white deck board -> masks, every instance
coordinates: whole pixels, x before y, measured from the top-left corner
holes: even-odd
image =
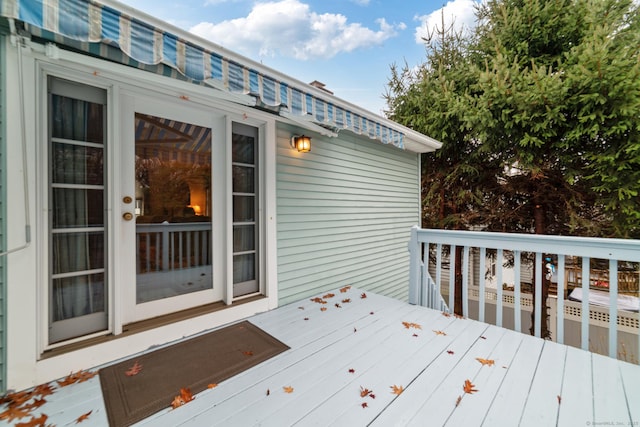
[[[481,426],[578,426],[608,422],[612,425],[637,425],[640,420],[640,367],[476,321],[448,316],[436,311],[373,294],[360,298],[362,290],[352,289],[343,294],[336,290],[326,305],[308,299],[250,317],[250,321],[289,346],[288,350],[197,395],[193,401],[175,410],[166,409],[140,422],[138,426],[309,426]],[[53,425],[73,425],[79,415],[93,411],[82,426],[107,426],[107,419],[98,377],[89,381],[58,389],[34,415],[45,412]],[[463,384],[468,378],[478,391],[470,395],[463,392]],[[393,385],[402,386],[404,390],[399,396],[390,392]],[[376,397],[360,396],[361,386],[370,390]],[[494,365],[482,365],[476,358],[493,359]],[[422,327],[407,329],[401,322],[412,322]],[[293,386],[293,393],[284,393],[283,386]]]

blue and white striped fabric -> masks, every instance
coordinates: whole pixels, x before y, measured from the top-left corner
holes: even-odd
[[[334,105],[331,101],[266,75],[217,53],[214,48],[198,46],[171,33],[110,7],[91,0],[0,0],[0,15],[23,22],[32,34],[43,37],[48,33],[53,34],[56,42],[64,44],[68,40],[83,42],[84,49],[89,52],[96,48],[91,44],[103,44],[118,48],[129,57],[142,64],[164,64],[195,81],[216,81],[220,87],[229,92],[247,94],[257,97],[262,103],[271,106],[280,106],[292,115],[308,119],[317,124],[338,130],[345,129],[403,149],[404,134],[377,121],[374,115],[367,117]]]

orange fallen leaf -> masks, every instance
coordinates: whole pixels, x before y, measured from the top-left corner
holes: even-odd
[[[478,391],[472,383],[467,379],[464,384],[463,389],[465,393],[471,394]]]
[[[284,386],[283,388],[284,392],[289,394],[292,393],[293,393],[294,389],[292,386]]]
[[[327,299],[332,298],[336,295],[332,293],[328,293],[322,296],[324,297],[322,298]]]
[[[249,350],[241,352],[246,356],[253,356],[253,352]]]
[[[26,404],[25,404],[21,407],[29,412],[30,412],[40,407],[46,403],[46,400],[43,398],[37,399],[36,397],[33,402]]]
[[[361,397],[365,397],[372,393],[372,391],[366,388],[363,388],[361,385],[360,390],[360,395]]]
[[[495,360],[490,359],[476,358],[477,362],[478,360],[484,367],[484,365],[493,366],[495,362],[493,361]]]
[[[43,414],[42,413],[40,417],[36,418],[32,416],[30,420],[26,422],[20,423],[15,424],[15,427],[36,427],[45,426],[45,423],[48,417],[47,415]]]
[[[328,309],[325,307],[321,307],[320,309],[321,311],[325,311]]]
[[[394,385],[389,387],[392,389],[392,394],[399,395],[404,391],[404,390],[403,386],[400,386]]]
[[[75,373],[71,373],[66,377],[62,380],[56,381],[60,387],[64,387],[76,383],[81,383],[86,381],[94,377],[98,374],[98,371],[91,372],[87,371],[82,371],[82,370]]]
[[[446,317],[450,317],[452,316],[448,313],[444,312],[442,312],[442,315]]]
[[[136,361],[125,373],[126,376],[134,376],[138,374],[142,369],[142,365],[137,362],[139,361]]]
[[[434,333],[436,333],[436,335],[440,335],[444,336],[448,335],[443,331],[439,330],[433,330]]]
[[[208,384],[207,388],[210,389],[216,388],[219,385],[216,383],[211,383],[209,384]]]
[[[422,329],[420,324],[418,324],[416,323],[403,321],[402,323],[405,328],[408,329],[412,328],[417,329]]]
[[[76,419],[76,424],[80,423],[88,419],[92,412],[92,410],[80,416]]]
[[[175,396],[171,404],[174,410],[178,407],[183,405],[195,399],[192,393],[189,388],[181,388],[180,390],[180,394]]]
[[[52,387],[50,384],[46,383],[47,384],[42,384],[35,387],[32,393],[34,395],[38,395],[42,397],[53,394],[54,390],[55,392],[55,387]]]
[[[351,301],[351,300],[347,298],[348,299],[344,299],[340,302],[345,303],[350,303]]]
[[[351,287],[352,286],[346,286],[342,288],[340,288],[340,292],[342,293],[346,293]]]
[[[362,299],[368,298],[367,297],[366,293],[363,292],[360,297]]]
[[[10,405],[7,409],[0,414],[0,420],[5,420],[11,423],[15,419],[19,419],[25,417],[29,415],[30,411],[26,409],[19,406],[14,406]]]
[[[317,297],[313,298],[312,297],[311,301],[314,302],[321,304],[327,304],[327,300],[326,302],[324,299]]]

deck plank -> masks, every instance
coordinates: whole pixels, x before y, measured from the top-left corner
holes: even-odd
[[[640,426],[640,371],[639,366],[624,362],[623,362],[618,365],[623,382],[625,393],[625,397],[631,420],[631,426]]]
[[[591,354],[583,350],[571,347],[567,347],[567,356],[565,360],[565,370],[563,378],[561,401],[559,408],[558,425],[589,425],[594,421],[593,404],[593,393],[592,370]]]
[[[618,367],[619,363],[614,359],[598,354],[592,354],[592,361],[594,416],[593,421],[595,425],[608,423],[611,425],[632,425],[628,405],[624,393],[624,387],[620,371]],[[640,405],[640,401],[635,403],[636,406]]]

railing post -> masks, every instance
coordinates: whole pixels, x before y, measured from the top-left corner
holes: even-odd
[[[418,241],[418,226],[414,225],[411,230],[409,245],[410,261],[409,284],[409,303],[416,305],[420,303],[420,285],[419,281],[421,276],[420,271],[420,247]]]

